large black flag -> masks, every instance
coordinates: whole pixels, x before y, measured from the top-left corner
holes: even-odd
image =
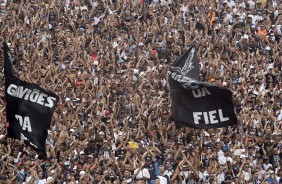
[[[16,77],[13,70],[12,63],[14,59],[9,48],[5,42],[3,44],[4,64],[5,86],[6,113],[7,119],[9,123],[8,130],[8,137],[18,139],[32,147],[35,150],[45,155],[45,143],[48,133],[48,128],[50,128],[50,124],[53,113],[59,99],[57,95],[51,92],[49,92],[41,88],[39,85],[23,81]]]
[[[195,128],[204,129],[224,127],[236,124],[237,120],[234,109],[232,98],[232,92],[225,88],[209,83],[199,81],[199,64],[198,62],[195,48],[192,46],[181,56],[173,63],[168,73],[169,77],[170,92],[172,100],[172,112],[174,120],[178,125]]]

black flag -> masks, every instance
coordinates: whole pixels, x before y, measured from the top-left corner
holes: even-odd
[[[199,64],[197,61],[197,57],[196,52],[194,46],[191,46],[186,52],[179,57],[177,59],[172,65],[171,67],[171,71],[174,71],[178,73],[183,75],[184,77],[188,77],[197,80],[199,80]]]
[[[32,147],[35,150],[45,155],[45,143],[48,133],[48,129],[50,128],[50,124],[54,109],[55,109],[59,98],[56,94],[47,91],[43,89],[37,84],[29,83],[21,80],[15,76],[13,70],[12,63],[14,59],[8,46],[4,41],[3,45],[4,63],[5,87],[6,113],[7,119],[9,123],[8,130],[8,137],[17,139]]]
[[[237,118],[234,112],[234,108],[232,98],[232,92],[225,88],[217,86],[213,84],[199,81],[199,64],[198,62],[195,48],[193,46],[188,49],[188,51],[178,58],[172,65],[168,73],[169,77],[170,92],[172,100],[172,112],[175,123],[179,125],[195,128],[204,129],[216,128],[229,126],[237,123]]]

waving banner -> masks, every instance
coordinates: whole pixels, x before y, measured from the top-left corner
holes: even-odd
[[[206,129],[224,127],[233,125],[237,123],[237,118],[235,114],[232,98],[232,92],[225,88],[209,83],[199,81],[199,64],[197,60],[196,51],[194,47],[191,47],[173,63],[168,73],[169,77],[170,92],[172,100],[172,112],[175,123],[182,126],[192,127],[193,128]]]
[[[23,81],[16,77],[12,65],[14,59],[9,48],[5,42],[3,43],[4,63],[5,87],[6,112],[7,119],[9,123],[8,130],[8,137],[13,138],[20,140],[42,154],[45,154],[45,142],[48,134],[48,130],[50,126],[51,119],[59,98],[56,94],[47,91],[41,88],[39,85]]]

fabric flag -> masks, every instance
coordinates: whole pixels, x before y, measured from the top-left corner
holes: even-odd
[[[139,147],[137,142],[130,142],[132,141],[128,142],[128,143],[130,147],[130,148],[134,149],[139,148]]]
[[[12,63],[14,59],[8,46],[4,41],[3,44],[4,64],[5,86],[6,114],[7,120],[9,122],[8,131],[8,137],[13,138],[20,140],[45,156],[45,143],[48,133],[48,131],[53,113],[59,99],[57,95],[51,92],[46,91],[36,84],[26,82],[21,80],[15,76],[15,72],[13,70]]]
[[[237,118],[235,114],[232,98],[232,92],[225,88],[209,83],[199,81],[199,66],[195,49],[193,45],[173,63],[169,71],[168,70],[169,78],[170,92],[172,100],[172,113],[175,123],[181,126],[192,127],[190,128],[206,129],[224,127],[233,125],[237,123]]]

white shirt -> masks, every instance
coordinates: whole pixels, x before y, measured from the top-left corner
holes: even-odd
[[[199,178],[203,180],[204,181],[208,181],[208,177],[206,176],[209,176],[208,172],[206,171],[203,172],[199,171]]]
[[[167,184],[167,179],[165,177],[158,175],[157,177],[159,178],[160,182],[160,184]]]
[[[266,171],[265,171],[261,169],[258,173],[259,174],[258,178],[261,179],[262,179]]]
[[[227,158],[224,156],[222,156],[218,158],[220,166],[221,165],[225,165],[227,161]]]
[[[257,15],[250,15],[248,16],[252,17],[252,24],[256,24],[257,21],[263,20],[263,18],[261,16]]]
[[[225,175],[223,171],[222,173],[217,176],[217,179],[218,183],[222,183],[222,181],[225,181]]]
[[[187,12],[188,10],[188,5],[184,6],[183,4],[180,10],[184,12]]]
[[[164,174],[169,176],[169,179],[171,179],[172,174],[173,176],[174,171],[173,170],[167,171],[169,170],[165,170],[164,173]]]
[[[248,1],[249,7],[250,9],[254,9],[255,7],[255,2],[251,0]]]
[[[276,181],[280,182],[278,181],[282,178],[280,177],[276,177]]]
[[[183,180],[182,179],[182,184],[186,184],[185,178],[186,179],[187,177],[188,179],[189,173],[188,169],[187,171],[182,171],[180,172],[180,176],[182,176]]]
[[[244,180],[249,181],[251,177],[251,173],[249,172],[244,171],[242,172],[244,176]]]
[[[138,174],[137,173],[137,171],[140,169],[136,169],[134,172],[134,174],[137,174],[136,177],[136,179],[142,179],[144,177],[149,179],[150,178],[150,174],[148,170],[149,169],[144,168],[140,170]]]
[[[238,5],[240,6],[239,7],[247,8],[246,7],[246,5],[244,1]]]
[[[232,23],[233,21],[233,15],[231,13],[227,13],[226,16],[228,20],[228,21]]]
[[[103,17],[101,16],[99,17],[94,17],[94,25],[96,25],[101,21],[99,20]]]
[[[266,172],[268,169],[273,167],[272,164],[268,163],[270,164],[263,164],[263,167]]]
[[[236,149],[234,152],[235,157],[236,156],[240,156],[242,154],[246,152],[246,150],[244,149]]]
[[[217,152],[218,158],[224,157],[224,152],[221,150]]]
[[[233,9],[233,14],[235,15],[238,11],[239,9],[235,7]]]
[[[226,1],[228,7],[231,8],[234,6],[235,6],[235,2],[232,0],[230,2]]]
[[[168,5],[173,3],[172,2],[171,0],[161,0],[161,6],[164,6],[168,4]]]
[[[241,22],[243,22],[244,21],[246,17],[246,13],[242,12],[244,13],[240,13],[239,20]]]
[[[39,179],[38,184],[46,184],[47,183],[46,179]]]

